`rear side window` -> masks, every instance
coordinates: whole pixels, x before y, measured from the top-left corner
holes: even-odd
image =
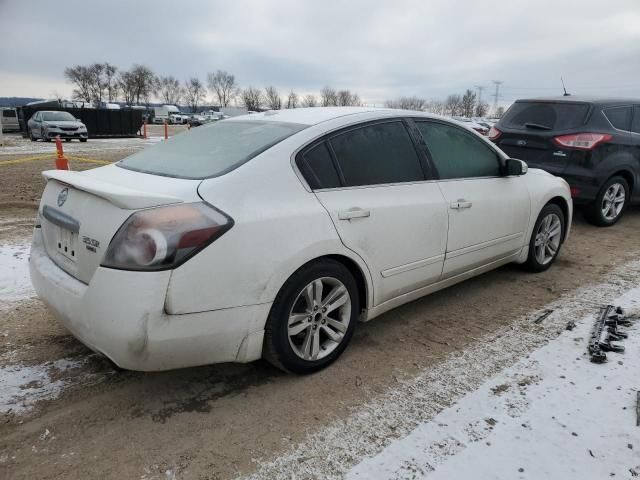
[[[634,109],[634,115],[632,124],[631,129],[631,131],[636,133],[640,133],[640,106],[635,106]]]
[[[402,122],[385,123],[370,125],[345,132],[329,139],[345,181],[345,186],[358,186],[417,181],[424,180],[424,174],[412,140]]]
[[[333,188],[340,187],[341,183],[339,177],[328,149],[326,143],[322,142],[304,153],[298,165],[309,185],[312,189]]]
[[[438,172],[441,179],[471,178],[480,177],[494,177],[500,175],[500,165],[498,156],[491,148],[478,139],[461,129],[443,124],[427,122],[417,122],[417,126],[424,138]]]
[[[516,102],[508,109],[500,123],[507,128],[517,129],[560,130],[576,128],[584,124],[589,108],[588,104],[573,103],[561,102],[557,103],[543,102]]]
[[[629,131],[631,122],[632,109],[629,105],[628,107],[617,107],[604,109],[603,111],[605,115],[609,121],[615,128],[620,130]]]
[[[16,112],[13,110],[3,110],[3,117],[9,118],[13,118],[16,117]]]
[[[223,120],[177,135],[167,142],[152,148],[148,148],[126,158],[117,164],[120,167],[147,173],[180,178],[199,179],[220,176],[234,169],[288,137],[304,129],[306,125],[269,121],[227,121]]]

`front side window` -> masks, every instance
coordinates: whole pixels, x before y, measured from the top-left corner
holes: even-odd
[[[181,178],[198,179],[220,176],[234,169],[290,136],[304,129],[306,125],[272,121],[221,121],[206,125],[174,137],[170,140],[153,148],[148,148],[126,158],[117,164],[120,167],[151,174]]]
[[[625,107],[618,107],[610,108],[603,110],[605,115],[609,121],[615,128],[620,130],[629,131],[630,127],[632,112],[632,108],[629,106]]]
[[[399,121],[369,125],[348,131],[337,135],[329,140],[344,178],[345,186],[358,186],[420,181],[425,179],[421,164],[413,143],[403,123]]]
[[[433,122],[417,122],[418,128],[425,140],[433,161],[441,179],[471,178],[480,177],[494,177],[500,175],[500,165],[497,153],[471,134],[464,131],[460,128]]]

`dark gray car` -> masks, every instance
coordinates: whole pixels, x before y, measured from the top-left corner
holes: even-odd
[[[86,126],[79,120],[69,113],[64,111],[38,111],[28,120],[28,132],[31,140],[35,141],[39,138],[45,141],[49,141],[57,136],[68,141],[74,138],[78,139],[82,142],[86,142],[88,138],[88,134]]]

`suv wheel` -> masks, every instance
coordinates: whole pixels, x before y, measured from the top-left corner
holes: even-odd
[[[547,204],[541,211],[535,224],[530,241],[528,257],[525,267],[530,271],[535,272],[541,272],[546,270],[553,264],[559,253],[564,236],[565,228],[565,219],[563,211],[558,205],[552,204]]]
[[[263,351],[263,357],[279,369],[300,374],[309,373],[322,369],[337,359],[347,346],[353,334],[360,310],[357,286],[353,276],[345,266],[335,260],[323,259],[305,265],[292,275],[282,287],[275,300],[266,324]]]
[[[626,180],[622,177],[618,176],[614,176],[607,181],[603,186],[594,202],[588,206],[585,215],[588,221],[593,224],[599,226],[610,226],[616,223],[621,217],[626,207],[630,189]]]

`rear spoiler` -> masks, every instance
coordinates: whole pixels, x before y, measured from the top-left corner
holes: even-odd
[[[41,173],[47,181],[54,180],[100,197],[123,209],[139,209],[162,205],[178,203],[183,203],[182,199],[176,197],[133,189],[116,185],[112,183],[105,182],[86,175],[81,172],[61,170],[49,170]]]

